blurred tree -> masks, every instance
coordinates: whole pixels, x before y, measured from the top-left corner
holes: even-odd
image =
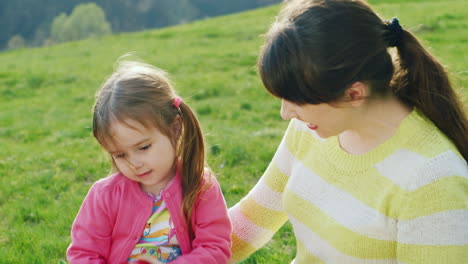
[[[32,40],[35,36],[38,26],[42,25],[46,26],[47,38],[50,30],[50,25],[54,17],[58,15],[61,12],[69,13],[76,5],[86,0],[69,0],[65,1],[61,0],[0,0],[0,49],[6,48],[8,40],[15,35],[21,35],[28,44],[32,44]],[[42,44],[42,40],[38,45]]]
[[[52,41],[57,42],[72,41],[92,37],[96,37],[106,35],[111,33],[111,28],[109,23],[107,22],[104,11],[100,7],[93,3],[86,4],[81,4],[75,7],[69,17],[64,13],[62,13],[55,18],[52,23],[50,36]]]
[[[166,0],[52,0],[0,0],[0,50],[6,48],[9,40],[15,35],[22,35],[27,45],[42,45],[50,42],[50,33],[52,29],[53,20],[62,13],[70,14],[77,5],[93,2],[105,11],[106,17],[114,32],[136,31],[151,28],[162,27],[186,22],[201,18],[216,16],[281,2],[280,0]]]
[[[45,21],[43,22],[37,26],[36,30],[32,38],[29,42],[30,45],[35,46],[39,46],[46,45],[48,41],[50,41],[49,35],[51,26],[51,22],[47,22]]]
[[[128,31],[135,31],[150,28],[161,27],[181,23],[187,21],[191,21],[197,18],[199,14],[197,7],[193,5],[191,0],[99,0],[98,2],[104,9],[112,26],[113,31],[117,32]]]
[[[144,11],[148,14],[147,17],[147,27],[160,27],[177,24],[183,23],[194,20],[198,15],[198,9],[192,4],[190,0],[157,0],[153,2],[150,8]]]
[[[61,13],[61,14],[54,18],[51,28],[50,36],[52,40],[58,42],[62,42],[66,40],[67,38],[66,34],[68,25],[67,24],[68,20],[68,16],[64,13]]]
[[[25,47],[26,42],[25,42],[24,38],[20,35],[15,35],[8,41],[7,48],[10,49],[16,49],[20,48]]]
[[[230,13],[239,12],[243,10],[257,8],[263,6],[270,5],[281,2],[281,0],[238,0],[234,1],[228,0],[192,0],[193,5],[197,7],[200,11],[203,16],[213,16],[226,14]]]

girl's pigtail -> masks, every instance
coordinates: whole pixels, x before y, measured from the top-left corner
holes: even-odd
[[[181,178],[183,194],[182,209],[187,225],[190,237],[193,239],[194,235],[191,223],[192,210],[195,204],[197,197],[201,190],[201,187],[204,174],[205,162],[204,141],[202,131],[196,116],[189,106],[183,103],[181,103],[179,107],[182,119],[182,132],[179,144],[179,157],[181,157],[182,174]]]
[[[401,36],[401,40],[396,46],[398,50],[398,58],[399,62],[392,83],[392,87],[396,95],[404,102],[408,105],[417,108],[437,126],[444,134],[448,136],[456,146],[465,160],[468,160],[468,122],[463,107],[449,81],[448,75],[441,64],[431,55],[425,50],[416,38],[409,32],[402,29]]]

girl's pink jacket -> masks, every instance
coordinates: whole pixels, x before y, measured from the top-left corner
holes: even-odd
[[[104,263],[115,264],[126,263],[129,256],[142,234],[147,220],[152,212],[152,202],[140,188],[137,183],[128,179],[121,174],[115,174],[96,182],[91,188],[84,201],[72,226],[71,237],[72,242],[67,251],[67,258],[70,264],[79,263]],[[196,202],[192,216],[192,225],[195,236],[194,240],[190,241],[186,223],[180,215],[182,196],[179,171],[161,194],[170,213],[182,253],[180,257],[169,263],[174,264],[188,263],[193,264],[204,263],[227,263],[231,255],[231,225],[228,215],[225,201],[218,183],[213,176],[210,181],[210,187],[202,192]]]

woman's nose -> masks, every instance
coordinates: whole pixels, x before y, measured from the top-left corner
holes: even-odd
[[[289,120],[297,116],[294,110],[293,103],[289,102],[288,102],[283,99],[282,101],[281,108],[281,117],[285,120]]]

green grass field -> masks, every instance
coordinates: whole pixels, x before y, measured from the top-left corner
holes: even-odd
[[[170,72],[180,94],[198,113],[209,145],[208,161],[217,174],[229,206],[233,205],[249,191],[259,178],[271,159],[287,124],[279,115],[280,102],[271,96],[262,88],[255,69],[256,58],[262,41],[261,35],[267,30],[279,10],[277,6],[206,20],[169,28],[117,35],[48,47],[0,52],[0,263],[56,263],[65,257],[65,251],[70,241],[70,226],[89,187],[96,180],[106,175],[110,167],[107,158],[91,136],[91,109],[96,89],[111,72],[118,57],[132,51],[143,60],[156,65]],[[468,13],[465,0],[443,1],[393,1],[373,0],[374,8],[386,19],[396,16],[405,28],[412,28],[430,50],[447,68],[454,84],[466,98],[468,79]],[[290,224],[286,224],[275,236],[273,240],[243,263],[289,263],[295,255],[295,244]]]

